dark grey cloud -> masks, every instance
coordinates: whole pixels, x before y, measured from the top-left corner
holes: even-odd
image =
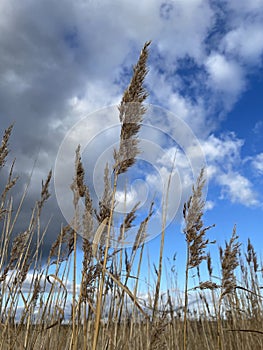
[[[0,111],[1,129],[15,122],[14,130],[10,142],[11,153],[9,158],[16,157],[16,172],[20,177],[13,192],[15,207],[19,203],[35,161],[36,163],[28,194],[22,207],[20,217],[15,228],[15,233],[23,231],[27,228],[34,203],[38,200],[41,190],[41,180],[45,178],[49,169],[54,167],[54,160],[60,143],[64,135],[63,121],[68,115],[68,99],[75,94],[80,94],[85,86],[84,82],[88,77],[89,56],[86,60],[78,61],[78,40],[77,31],[74,26],[77,20],[74,14],[74,6],[69,2],[64,2],[63,7],[54,1],[40,2],[28,1],[22,4],[11,2],[2,4],[0,40],[1,53],[0,58]],[[56,202],[53,185],[51,186],[52,196],[48,204],[48,210],[43,211],[43,228],[53,213],[53,217],[48,232],[46,242],[48,247],[60,230],[60,223],[63,219]],[[57,121],[61,127],[52,127]],[[86,71],[86,76],[82,73]]]
[[[30,1],[18,4],[14,1],[3,1],[1,6],[0,41],[1,52],[0,59],[0,117],[2,130],[14,122],[15,124],[10,143],[11,153],[9,159],[16,158],[15,173],[19,175],[19,179],[12,193],[14,197],[14,207],[18,206],[31,172],[34,167],[29,189],[18,220],[14,230],[15,234],[23,231],[27,228],[34,205],[39,198],[41,190],[41,181],[45,179],[50,168],[54,168],[56,156],[61,142],[67,131],[74,123],[78,117],[72,109],[70,101],[75,98],[80,99],[84,96],[95,94],[95,100],[104,101],[98,90],[96,97],[95,89],[105,81],[111,81],[115,71],[123,57],[127,55],[125,48],[129,43],[123,44],[123,40],[117,40],[119,36],[126,37],[111,19],[115,14],[118,8],[111,4],[106,5],[107,16],[105,21],[98,3],[90,1],[64,1],[59,3],[55,1],[36,2]],[[59,232],[61,222],[64,221],[56,201],[53,182],[51,188],[52,195],[47,204],[47,208],[43,212],[42,224],[43,230],[48,220],[53,217],[47,232],[44,249],[44,257],[48,252],[50,245]],[[8,168],[5,168],[5,176],[1,179],[2,187],[8,174]]]

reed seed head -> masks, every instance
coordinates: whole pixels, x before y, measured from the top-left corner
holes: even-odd
[[[3,136],[2,141],[0,148],[0,170],[5,164],[6,158],[9,152],[8,148],[8,144],[10,136],[12,132],[13,126],[13,124],[9,126],[8,129],[6,129]]]
[[[222,270],[222,288],[221,297],[231,292],[236,286],[236,279],[234,273],[234,271],[239,264],[238,259],[240,244],[238,241],[238,236],[236,233],[236,226],[234,226],[231,239],[230,239],[229,243],[225,242],[225,247],[224,251],[220,246],[221,272]]]
[[[205,255],[205,250],[208,244],[211,243],[206,237],[206,232],[215,225],[203,228],[203,223],[202,218],[203,214],[203,210],[205,203],[202,197],[202,191],[205,184],[204,173],[204,169],[201,169],[200,175],[197,180],[196,186],[193,186],[192,190],[192,194],[189,199],[187,203],[184,204],[183,214],[186,225],[184,231],[186,238],[187,243],[189,250],[189,260],[188,265],[190,268],[197,267],[202,261],[207,259],[207,255]]]
[[[148,94],[143,86],[144,80],[148,71],[146,65],[148,57],[148,48],[151,42],[146,42],[142,50],[138,61],[133,70],[133,75],[130,83],[128,87],[125,91],[121,102],[119,106],[119,117],[121,125],[120,145],[118,151],[114,149],[114,157],[115,163],[113,167],[116,174],[120,174],[125,172],[135,163],[136,157],[140,152],[138,146],[138,141],[137,137],[141,124],[143,116],[147,109],[142,105],[143,101],[147,98]]]

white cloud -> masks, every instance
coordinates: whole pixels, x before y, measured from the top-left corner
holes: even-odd
[[[194,103],[187,96],[183,96],[178,93],[171,93],[167,102],[167,107],[179,118],[183,119],[191,128],[193,132],[200,136],[205,137],[211,131],[208,123],[204,125],[207,118],[208,117],[205,110],[202,99],[201,99]],[[172,125],[172,121],[171,122]]]
[[[218,166],[211,164],[207,164],[206,170],[207,172],[207,181],[209,181],[213,179],[218,172]]]
[[[129,184],[131,186],[130,190],[122,191],[118,190],[116,193],[116,211],[124,213],[130,212],[134,206],[138,203],[139,203],[139,207],[138,208],[142,207],[146,202],[149,195],[149,191],[148,184],[142,180],[138,179]]]
[[[244,141],[236,137],[234,133],[230,133],[228,134],[224,134],[219,138],[212,134],[208,138],[208,139],[202,142],[201,145],[207,160],[209,163],[214,162],[218,164],[219,163],[226,168],[231,167],[240,160],[240,151],[244,143]]]
[[[240,14],[246,15],[249,13],[258,13],[256,14],[262,13],[263,5],[263,1],[261,0],[253,0],[245,2],[243,1],[233,0],[227,4],[228,8],[230,8],[236,12],[236,16],[237,14],[242,15]]]
[[[170,21],[163,21],[162,29],[159,34],[158,38],[160,51],[164,51],[168,55],[172,54],[175,57],[183,57],[185,54],[195,58],[196,60],[200,61],[204,55],[204,40],[213,21],[213,12],[208,1],[202,0],[190,0],[186,1],[180,0],[178,1],[168,1],[172,6]]]
[[[259,206],[258,193],[254,187],[254,184],[246,177],[242,175],[242,171],[244,162],[241,156],[241,151],[245,141],[238,139],[234,133],[230,133],[228,134],[224,134],[219,137],[212,135],[205,141],[201,143],[207,162],[207,172],[208,180],[213,182],[221,186],[221,199],[226,198],[230,199],[234,203],[242,204],[248,207],[253,206]],[[259,170],[262,165],[260,161],[263,161],[263,157],[259,156],[253,160],[253,166]]]
[[[207,140],[201,142],[201,146],[207,161],[207,176],[208,182],[213,182],[221,187],[221,198],[228,198],[232,202],[242,204],[248,207],[259,205],[258,194],[252,182],[242,174],[243,161],[241,156],[241,152],[244,141],[236,137],[234,133],[222,134],[219,138],[214,135],[210,135]],[[194,182],[191,166],[194,162],[193,160],[196,155],[196,149],[192,147],[189,152],[192,158],[192,163],[190,164],[188,159],[186,153],[181,150],[177,150],[175,164],[175,172],[179,173],[180,185],[176,184],[172,188],[173,197],[180,196],[182,204],[186,201],[191,191],[191,187]],[[174,156],[175,152],[175,148],[171,148],[166,150],[163,156],[158,160],[157,164],[159,167],[159,174],[166,182],[169,175],[168,167]],[[150,174],[147,177],[147,181],[153,188],[158,189],[161,194],[160,180],[158,175]],[[259,171],[263,163],[263,157],[260,156],[255,159],[254,165]],[[214,202],[208,202],[208,210],[213,208]]]
[[[213,52],[207,59],[205,63],[206,67],[211,79],[210,84],[210,88],[218,90],[232,95],[235,97],[241,92],[244,87],[244,79],[242,70],[237,62],[232,60],[228,60],[224,55]]]
[[[224,187],[221,193],[223,198],[227,196],[233,203],[239,203],[247,207],[260,205],[257,198],[257,194],[254,192],[253,187],[251,183],[248,179],[236,172],[231,172],[222,174],[217,177],[217,180],[220,185]]]
[[[242,25],[227,33],[222,42],[222,47],[225,52],[232,55],[234,54],[237,55],[239,60],[254,64],[259,64],[260,60],[263,50],[263,27],[262,23],[260,24],[256,24]]]
[[[220,185],[221,187],[221,198],[228,198],[232,202],[242,204],[248,207],[259,205],[258,194],[254,188],[253,183],[247,178],[242,175],[242,169],[243,163],[241,155],[241,152],[244,141],[236,137],[234,133],[230,133],[228,134],[224,134],[219,137],[212,135],[205,141],[204,140],[201,144],[208,164],[207,169],[208,180]]]
[[[255,135],[261,134],[263,129],[263,121],[261,120],[257,122],[256,123],[253,129],[252,130]]]
[[[254,169],[261,175],[263,175],[263,153],[261,153],[257,155],[253,158],[251,163]]]
[[[207,200],[205,203],[205,205],[204,210],[207,211],[212,210],[215,206],[215,202],[210,200]]]

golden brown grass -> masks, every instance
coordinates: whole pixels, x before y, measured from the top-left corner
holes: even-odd
[[[176,272],[173,265],[170,271],[166,267],[168,284],[166,290],[161,290],[161,281],[164,268],[163,259],[168,196],[172,196],[168,183],[163,198],[163,226],[160,242],[158,267],[154,267],[156,278],[148,281],[148,296],[142,298],[140,285],[142,261],[145,251],[145,240],[148,224],[154,211],[154,202],[140,225],[131,249],[118,249],[112,245],[115,198],[119,175],[125,173],[134,163],[139,152],[138,134],[145,110],[143,103],[148,95],[143,85],[147,72],[148,42],[144,46],[137,64],[134,68],[133,76],[119,107],[121,128],[119,148],[114,152],[113,186],[111,182],[109,165],[105,165],[104,178],[104,190],[97,209],[93,206],[88,187],[85,183],[85,172],[80,155],[80,147],[76,149],[75,174],[71,188],[73,195],[75,213],[71,223],[58,232],[45,263],[42,257],[42,248],[48,226],[42,229],[40,223],[42,210],[50,196],[49,188],[52,176],[51,171],[42,185],[39,198],[32,211],[31,219],[25,226],[23,232],[18,232],[13,239],[15,223],[19,217],[27,189],[22,195],[20,204],[14,208],[11,190],[16,184],[17,178],[13,176],[14,168],[12,164],[0,197],[0,221],[1,225],[0,248],[0,349],[174,349],[215,349],[246,350],[263,349],[262,304],[262,265],[250,240],[247,245],[246,252],[242,253],[235,226],[229,241],[219,252],[221,276],[214,276],[213,262],[209,251],[210,242],[206,236],[209,227],[204,227],[203,220],[204,201],[202,197],[202,190],[205,182],[203,169],[192,191],[192,195],[184,206],[183,215],[185,221],[186,259],[184,292],[178,292]],[[120,244],[136,219],[138,205],[123,217],[117,238]],[[8,145],[12,130],[12,125],[4,132],[0,152],[0,171],[7,167],[6,161],[9,153]],[[77,234],[79,227],[83,227],[82,250],[83,256],[82,269],[77,264],[77,242],[80,238]],[[190,270],[198,275],[198,282],[193,288],[189,289]],[[199,267],[206,261],[208,278],[203,279]],[[79,204],[81,199],[85,202],[84,216],[80,216]],[[67,316],[67,305],[71,305],[70,316]],[[192,307],[193,295],[196,303]]]

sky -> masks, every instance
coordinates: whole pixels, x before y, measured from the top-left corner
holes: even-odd
[[[10,142],[10,159],[16,158],[16,173],[21,177],[13,194],[16,204],[21,197],[25,184],[34,168],[28,195],[23,207],[17,231],[21,231],[41,190],[41,180],[46,178],[49,168],[53,170],[52,196],[43,214],[45,220],[52,218],[45,241],[46,253],[60,229],[60,223],[72,214],[72,195],[69,188],[73,176],[75,148],[80,144],[87,182],[96,203],[102,191],[104,164],[110,159],[113,148],[117,143],[120,130],[117,107],[131,77],[132,69],[145,42],[151,40],[148,65],[149,71],[145,81],[148,93],[147,110],[140,135],[142,152],[135,166],[125,178],[120,179],[116,215],[129,210],[140,200],[140,218],[145,217],[152,199],[156,198],[156,206],[149,232],[148,251],[153,260],[159,255],[162,194],[175,158],[175,167],[170,187],[165,249],[164,255],[171,258],[177,251],[179,268],[184,262],[185,241],[183,236],[182,207],[191,192],[191,187],[204,163],[207,171],[207,186],[204,191],[206,202],[204,221],[206,225],[217,224],[208,234],[211,239],[216,239],[218,245],[229,239],[235,224],[241,241],[245,243],[249,236],[262,255],[263,208],[262,204],[263,164],[263,103],[261,98],[263,89],[263,0],[240,1],[186,0],[163,1],[159,0],[132,1],[84,0],[68,1],[1,0],[0,5],[0,117],[1,133],[14,121],[14,129]],[[121,204],[127,184],[126,207]]]

